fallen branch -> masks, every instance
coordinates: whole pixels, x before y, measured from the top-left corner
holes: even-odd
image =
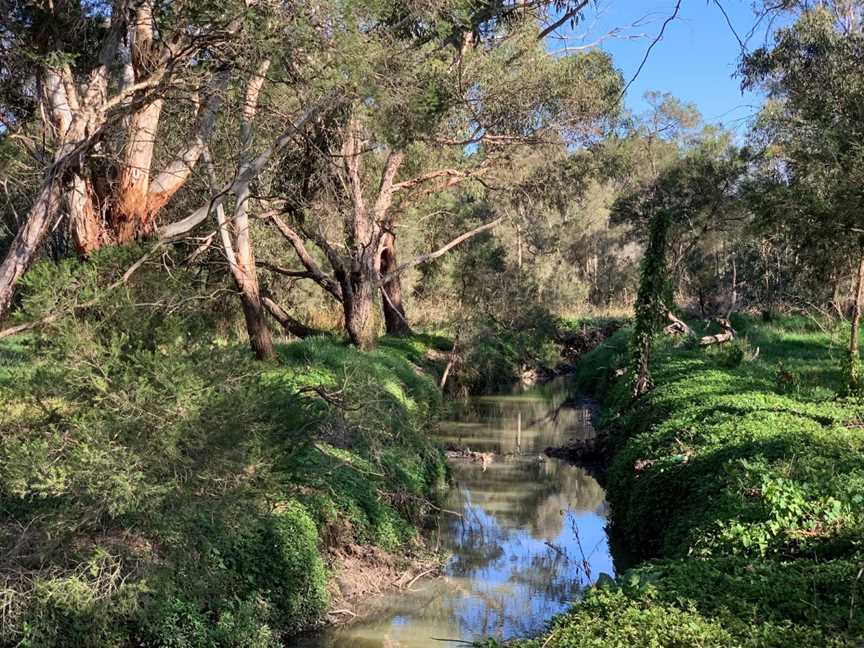
[[[418,580],[423,577],[439,569],[439,566],[435,566],[420,573],[415,576],[403,589],[410,590],[411,586]]]
[[[720,333],[702,337],[699,341],[699,347],[705,347],[717,344],[721,344],[733,340],[736,334],[729,320],[724,318],[718,318],[714,321],[724,330]]]
[[[677,335],[682,334],[688,336],[694,336],[694,333],[686,323],[675,316],[672,312],[667,310],[666,317],[670,322],[663,330],[664,333],[668,335]]]
[[[459,335],[458,332],[454,339],[453,345],[449,354],[448,361],[440,381],[439,389],[443,391],[450,373],[457,359],[457,348],[459,341]]]
[[[158,243],[128,268],[120,278],[108,286],[105,291],[100,292],[100,296],[35,320],[0,330],[0,339],[16,335],[20,333],[53,323],[63,317],[82,309],[91,307],[97,304],[105,293],[109,292],[126,283],[137,270],[158,250],[162,247],[163,243]]]

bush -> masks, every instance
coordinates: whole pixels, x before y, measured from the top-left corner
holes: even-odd
[[[447,341],[419,336],[382,342],[374,352],[362,353],[328,336],[278,346],[278,360],[264,364],[254,362],[244,340],[227,337],[197,297],[209,289],[177,267],[168,278],[156,262],[144,265],[123,289],[105,291],[141,250],[103,250],[89,263],[42,264],[27,276],[22,312],[29,319],[69,305],[73,300],[93,298],[93,305],[60,319],[31,337],[0,341],[0,541],[4,579],[0,593],[0,645],[65,646],[276,646],[290,634],[319,622],[327,603],[327,570],[323,557],[327,542],[369,542],[393,549],[415,541],[424,498],[433,496],[445,479],[444,462],[427,435],[441,400],[435,375],[441,363],[428,350]]]

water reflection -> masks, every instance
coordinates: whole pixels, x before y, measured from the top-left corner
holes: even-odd
[[[412,591],[378,597],[356,610],[362,618],[341,628],[331,629],[303,644],[311,648],[416,648],[446,645],[441,639],[474,640],[489,636],[504,639],[538,633],[550,617],[566,609],[600,573],[613,573],[604,527],[606,511],[603,489],[584,470],[543,457],[543,449],[574,437],[585,438],[593,433],[588,409],[561,407],[564,390],[554,387],[521,394],[475,399],[458,407],[449,422],[442,425],[442,442],[495,454],[488,466],[456,458],[451,464],[455,485],[444,508],[461,512],[462,516],[441,515],[436,539],[443,550],[452,554],[442,578],[415,584]]]

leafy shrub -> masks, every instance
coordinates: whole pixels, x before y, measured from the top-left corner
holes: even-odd
[[[276,646],[293,632],[317,623],[327,604],[327,570],[321,554],[327,541],[374,542],[392,549],[414,541],[421,503],[444,483],[444,460],[428,438],[428,427],[441,401],[429,348],[447,342],[422,336],[382,341],[377,351],[363,354],[327,336],[278,347],[279,360],[263,365],[252,360],[245,340],[229,338],[197,297],[207,289],[178,267],[167,277],[157,261],[145,263],[123,289],[105,290],[142,251],[106,249],[88,263],[41,264],[26,278],[22,315],[30,318],[70,306],[74,300],[93,299],[93,305],[63,317],[29,338],[0,341],[0,545],[9,549],[0,559],[6,579],[0,589],[0,646]],[[411,494],[398,502],[393,493]]]

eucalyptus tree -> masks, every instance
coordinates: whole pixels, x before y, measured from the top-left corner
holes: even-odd
[[[85,256],[107,244],[122,243],[153,231],[156,215],[186,183],[210,136],[228,79],[227,62],[234,57],[246,7],[240,2],[200,4],[157,3],[152,0],[89,2],[60,0],[53,2],[5,2],[0,13],[0,40],[6,57],[1,67],[0,115],[4,143],[11,142],[41,178],[0,267],[0,320],[7,314],[16,283],[35,258],[48,232],[62,217],[79,253]],[[159,122],[168,109],[188,125],[183,133],[175,128],[166,140]]]
[[[342,305],[347,336],[358,346],[370,347],[376,339],[372,305],[379,291],[389,332],[400,332],[407,327],[398,278],[403,271],[444,252],[486,226],[458,235],[439,251],[398,263],[395,244],[402,212],[432,194],[470,183],[488,187],[524,146],[544,147],[548,140],[578,142],[601,133],[612,117],[621,81],[606,55],[596,51],[556,59],[544,50],[536,11],[541,3],[528,3],[522,8],[503,3],[500,12],[477,22],[475,12],[461,18],[455,7],[477,9],[469,3],[444,3],[422,21],[413,15],[418,28],[409,39],[402,33],[394,34],[390,17],[379,30],[380,19],[360,3],[351,6],[336,24],[345,30],[338,41],[350,49],[343,61],[352,80],[353,99],[324,128],[325,132],[311,152],[320,159],[299,163],[301,175],[315,175],[315,191],[289,197],[283,218],[272,219],[295,250],[303,269],[292,273],[314,281]],[[313,244],[330,270],[325,273],[306,245]],[[309,124],[310,139],[321,125]],[[350,52],[362,52],[362,60],[351,59]]]
[[[858,344],[861,314],[864,307],[864,141],[864,35],[860,18],[861,8],[857,2],[837,2],[803,12],[793,25],[778,31],[773,46],[760,49],[744,57],[742,68],[746,87],[759,86],[767,91],[769,100],[762,112],[757,132],[764,145],[764,175],[774,180],[775,209],[761,209],[762,218],[792,223],[802,248],[827,250],[835,265],[846,265],[846,259],[854,258],[855,273],[852,324],[849,346],[849,381],[855,387],[861,383],[861,374]]]

